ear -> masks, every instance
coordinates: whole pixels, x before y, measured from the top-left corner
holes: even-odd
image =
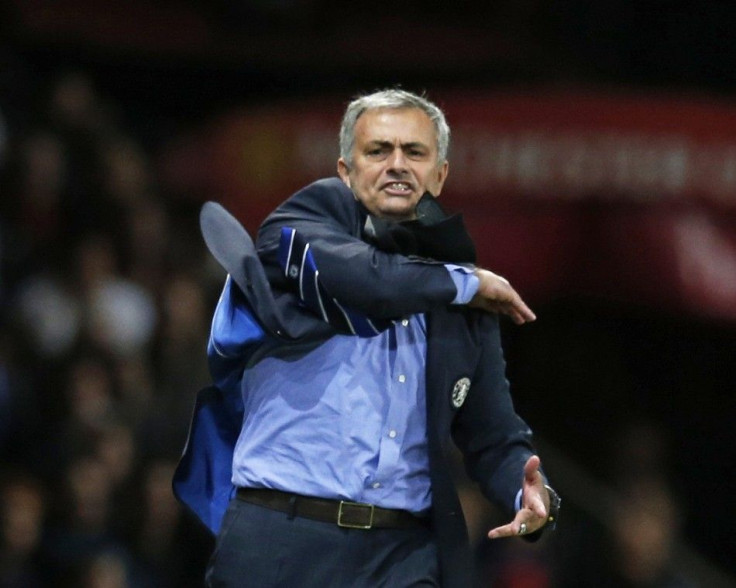
[[[440,194],[445,181],[449,172],[449,162],[445,161],[442,165],[438,166],[436,174],[436,180],[437,182],[432,192],[435,197],[438,197]]]
[[[350,188],[351,184],[349,174],[349,169],[346,163],[342,157],[337,160],[337,170],[338,174],[344,183]]]

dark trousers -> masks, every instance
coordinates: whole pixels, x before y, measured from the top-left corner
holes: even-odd
[[[207,586],[211,588],[234,587],[332,588],[355,587],[376,588],[382,586],[394,588],[439,586],[438,553],[430,529],[344,529],[334,524],[297,517],[291,518],[286,514],[234,499],[229,505],[207,571]]]

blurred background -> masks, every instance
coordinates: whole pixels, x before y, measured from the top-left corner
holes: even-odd
[[[253,232],[270,209],[303,184],[335,172],[338,122],[345,105],[355,94],[390,86],[425,92],[445,109],[453,131],[451,173],[441,200],[449,210],[463,210],[483,264],[508,277],[537,312],[538,322],[521,328],[503,322],[508,371],[517,408],[536,431],[545,468],[565,502],[558,533],[534,545],[482,539],[499,517],[462,481],[482,587],[668,587],[736,585],[732,495],[736,484],[736,405],[733,400],[736,324],[736,4],[730,1],[510,0],[437,4],[377,1],[352,8],[330,0],[128,0],[2,0],[0,9],[0,587],[199,587],[213,541],[171,497],[170,478],[185,440],[194,394],[209,381],[204,358],[209,322],[224,276],[204,249],[196,219],[205,200],[221,201]]]

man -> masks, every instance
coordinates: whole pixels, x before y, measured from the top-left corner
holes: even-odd
[[[531,431],[514,412],[504,374],[497,313],[502,311],[520,324],[536,318],[505,279],[472,265],[475,253],[458,217],[447,217],[436,203],[448,174],[449,130],[442,111],[426,99],[401,90],[389,90],[358,98],[347,107],[340,133],[339,178],[319,181],[296,193],[265,220],[257,238],[259,263],[232,243],[250,241],[223,210],[212,207],[203,211],[203,231],[209,247],[230,274],[213,322],[210,359],[218,388],[236,392],[224,394],[222,404],[236,404],[238,432],[232,459],[233,497],[219,526],[219,513],[211,527],[220,530],[207,575],[210,586],[469,586],[471,565],[466,527],[447,461],[451,437],[463,453],[468,471],[485,495],[510,513],[512,521],[489,532],[491,538],[525,535],[534,539],[556,516],[557,495],[547,486],[530,443]],[[185,456],[180,479],[197,480]],[[188,450],[199,433],[195,422]]]

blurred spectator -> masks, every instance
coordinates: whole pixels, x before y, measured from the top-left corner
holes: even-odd
[[[89,438],[102,433],[114,420],[117,413],[114,391],[114,383],[110,370],[100,357],[90,355],[78,357],[72,365],[69,374],[65,392],[68,411],[66,422],[66,427],[69,431],[78,432]],[[79,448],[87,447],[87,443],[82,443]]]
[[[4,479],[0,480],[0,588],[40,588],[48,585],[50,579],[41,557],[41,549],[46,511],[46,501],[40,482],[26,474],[5,472]]]
[[[126,257],[125,261],[130,278],[151,292],[160,293],[165,287],[165,283],[172,269],[170,256],[171,238],[171,218],[163,203],[153,198],[145,198],[131,203],[126,215]]]
[[[73,236],[93,231],[112,231],[118,226],[121,209],[107,197],[103,188],[105,180],[104,146],[118,134],[115,118],[110,108],[97,93],[90,78],[80,71],[62,73],[54,80],[49,90],[42,115],[50,131],[56,134],[64,144],[66,156],[67,170],[64,209],[66,228]]]
[[[202,571],[204,565],[203,554],[193,550],[194,545],[203,550],[206,557],[209,552],[209,546],[201,544],[184,519],[184,513],[171,492],[171,481],[176,463],[175,459],[154,459],[144,469],[142,479],[142,499],[139,505],[139,516],[132,544],[147,576],[155,581],[156,588],[169,588],[200,587],[203,582]]]
[[[558,577],[559,587],[582,588],[594,585],[605,588],[692,588],[696,585],[675,571],[674,548],[682,539],[681,529],[685,517],[678,504],[670,478],[669,447],[664,431],[653,422],[633,420],[621,428],[611,449],[609,473],[611,477],[615,500],[601,527],[571,517],[568,523],[565,537],[567,548],[577,556],[562,555]]]
[[[663,429],[649,421],[632,421],[620,431],[618,440],[613,446],[611,471],[620,494],[611,517],[612,525],[609,539],[610,567],[610,586],[660,588],[685,588],[693,585],[684,578],[680,578],[673,571],[673,547],[681,538],[681,529],[684,518],[672,489],[669,455],[669,444]]]
[[[81,70],[61,72],[52,85],[49,94],[48,107],[48,116],[51,124],[63,132],[80,132],[94,134],[107,132],[113,125],[113,118],[110,106],[105,104],[97,92],[91,79]]]
[[[95,456],[80,455],[71,461],[67,467],[64,480],[70,499],[69,504],[70,508],[66,513],[66,529],[79,538],[82,544],[87,537],[103,537],[107,534],[108,524],[111,519],[111,499],[113,487],[113,482],[105,465]]]
[[[576,523],[577,529],[567,529],[566,546],[574,555],[562,554],[562,565],[557,578],[557,585],[567,588],[585,588],[592,586],[607,588],[694,588],[697,584],[675,572],[674,545],[680,541],[681,513],[669,488],[660,478],[629,479],[621,488],[614,508],[607,519],[608,523],[604,528],[580,521]]]
[[[643,477],[629,483],[623,494],[614,514],[611,541],[611,572],[608,581],[600,585],[620,587],[681,588],[692,586],[688,581],[675,575],[671,570],[673,553],[672,547],[680,537],[680,513],[665,481],[657,477],[647,478]]]
[[[208,337],[210,319],[202,286],[188,274],[178,274],[172,276],[164,292],[163,301],[163,310],[165,319],[161,339],[161,352],[163,383],[167,393],[180,397],[180,391],[188,386],[203,386],[210,382],[206,359],[202,354]]]
[[[8,329],[0,323],[0,462],[7,464],[11,463],[20,465],[32,458],[32,446],[37,439],[41,421],[39,399],[31,378],[17,360],[17,351]]]
[[[614,443],[615,450],[612,456],[609,470],[612,475],[613,482],[625,489],[643,479],[653,478],[664,481],[671,477],[670,448],[669,441],[663,428],[652,422],[633,419],[621,428]]]
[[[150,200],[153,181],[150,175],[149,163],[143,151],[132,138],[118,134],[108,138],[101,147],[102,163],[102,169],[101,186],[107,199],[124,207],[132,206],[144,200]]]
[[[5,463],[17,463],[23,474],[2,484],[2,550],[0,554],[0,587],[70,586],[150,588],[200,586],[210,538],[185,517],[170,491],[171,473],[184,441],[194,392],[209,380],[204,352],[211,310],[198,278],[187,273],[201,258],[202,244],[190,238],[194,227],[187,209],[172,217],[170,203],[157,193],[149,156],[136,139],[119,126],[116,114],[85,73],[75,70],[54,77],[35,113],[27,112],[32,127],[19,126],[6,140],[17,147],[0,167],[0,296],[9,303],[0,307],[0,455]],[[173,247],[174,235],[187,235],[185,246]],[[6,144],[5,128],[0,117],[0,148]],[[47,509],[43,489],[54,488]]]
[[[82,306],[71,290],[70,285],[65,279],[51,274],[39,273],[30,277],[19,286],[16,302],[18,313],[17,319],[34,352],[43,358],[56,358],[66,355],[79,337],[82,327]]]
[[[3,253],[9,280],[18,280],[34,272],[45,269],[59,261],[59,255],[67,243],[66,222],[64,206],[67,195],[68,164],[66,147],[57,135],[45,129],[36,129],[18,140],[5,172],[3,193],[7,194],[0,206],[0,210],[7,226],[7,234],[4,239],[7,247]]]
[[[157,320],[157,313],[154,300],[151,294],[134,282],[123,277],[119,272],[119,263],[112,239],[107,235],[91,235],[81,242],[77,250],[76,260],[80,290],[80,296],[86,307],[87,333],[91,341],[114,355],[124,356],[146,347],[153,336]]]
[[[92,455],[79,454],[70,460],[64,470],[59,491],[55,496],[54,515],[49,531],[46,552],[54,572],[71,584],[86,563],[102,549],[122,549],[122,544],[114,532],[112,495],[113,487],[104,464]]]
[[[135,352],[149,343],[153,335],[157,318],[155,306],[150,294],[133,282],[120,278],[113,278],[100,283],[91,293],[89,312],[91,336],[96,343],[116,354],[125,355]]]
[[[129,490],[136,464],[137,450],[135,437],[132,428],[118,421],[109,422],[101,431],[97,439],[97,449],[96,456],[105,466],[109,482],[117,489]]]
[[[137,588],[141,584],[134,584],[131,571],[124,555],[115,549],[105,549],[94,555],[82,568],[79,584],[80,588]]]
[[[115,358],[115,378],[119,389],[120,407],[121,416],[136,429],[154,409],[153,401],[156,394],[156,384],[151,360],[145,353],[136,353],[121,357]]]
[[[208,336],[210,316],[206,306],[202,285],[186,273],[176,273],[169,278],[162,295],[163,322],[157,345],[158,375],[158,388],[154,406],[147,417],[142,434],[142,442],[146,448],[155,448],[154,455],[174,457],[179,455],[185,441],[196,391],[209,384],[210,378],[206,358],[206,343]]]

